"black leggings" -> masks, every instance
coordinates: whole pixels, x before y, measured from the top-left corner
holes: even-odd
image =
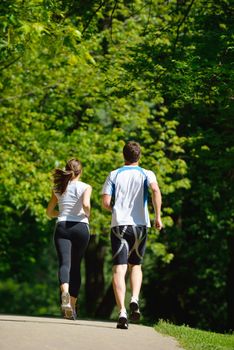
[[[90,235],[89,232],[89,226],[85,223],[79,222],[63,221],[56,224],[54,236],[54,240],[59,262],[59,268],[58,275],[60,284],[69,283],[69,292],[71,296],[77,298],[80,289],[81,281],[81,277],[80,268],[81,260],[83,256],[88,245]]]

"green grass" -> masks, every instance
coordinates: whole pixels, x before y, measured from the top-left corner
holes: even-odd
[[[164,321],[159,321],[159,323],[155,325],[155,330],[161,333],[174,337],[182,347],[186,350],[234,350],[234,335],[230,334],[222,334],[211,332],[194,329],[187,326],[178,326],[168,323]]]

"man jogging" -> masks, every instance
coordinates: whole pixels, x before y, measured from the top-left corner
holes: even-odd
[[[130,274],[130,284],[132,296],[130,303],[130,319],[137,322],[140,318],[140,313],[138,300],[142,282],[142,274],[141,265],[145,250],[147,235],[147,229],[150,225],[149,215],[147,205],[147,193],[149,188],[152,193],[152,200],[155,213],[155,227],[160,230],[162,226],[160,211],[161,211],[161,193],[155,175],[152,171],[144,169],[139,166],[139,161],[141,153],[140,146],[137,142],[128,142],[123,149],[123,154],[125,162],[124,166],[111,172],[106,180],[102,190],[102,201],[103,207],[112,212],[111,231],[111,241],[113,260],[113,286],[116,302],[119,309],[119,316],[117,328],[128,329],[128,323],[127,314],[125,306],[125,294],[126,290],[125,277],[128,267]]]

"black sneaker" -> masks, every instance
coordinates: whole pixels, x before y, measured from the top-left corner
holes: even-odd
[[[128,329],[128,326],[127,313],[123,311],[122,310],[119,314],[119,317],[118,322],[116,328],[121,329]]]
[[[139,306],[137,300],[132,300],[130,303],[129,308],[130,306],[130,320],[134,322],[138,322],[140,319],[141,314],[139,308]]]

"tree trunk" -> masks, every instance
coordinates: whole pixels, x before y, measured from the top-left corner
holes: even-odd
[[[115,306],[115,300],[113,288],[111,283],[96,311],[95,316],[96,317],[104,319],[109,319],[113,310]]]
[[[90,316],[94,316],[97,306],[102,298],[104,292],[105,286],[104,273],[104,263],[107,246],[106,242],[95,235],[91,235],[89,245],[85,255],[85,268],[86,282],[85,286],[86,300],[86,308],[87,312]]]
[[[227,291],[228,311],[228,330],[234,330],[234,281],[234,237],[232,236],[233,237],[229,237],[227,241],[228,242],[229,260],[230,258],[229,263],[227,277]]]

